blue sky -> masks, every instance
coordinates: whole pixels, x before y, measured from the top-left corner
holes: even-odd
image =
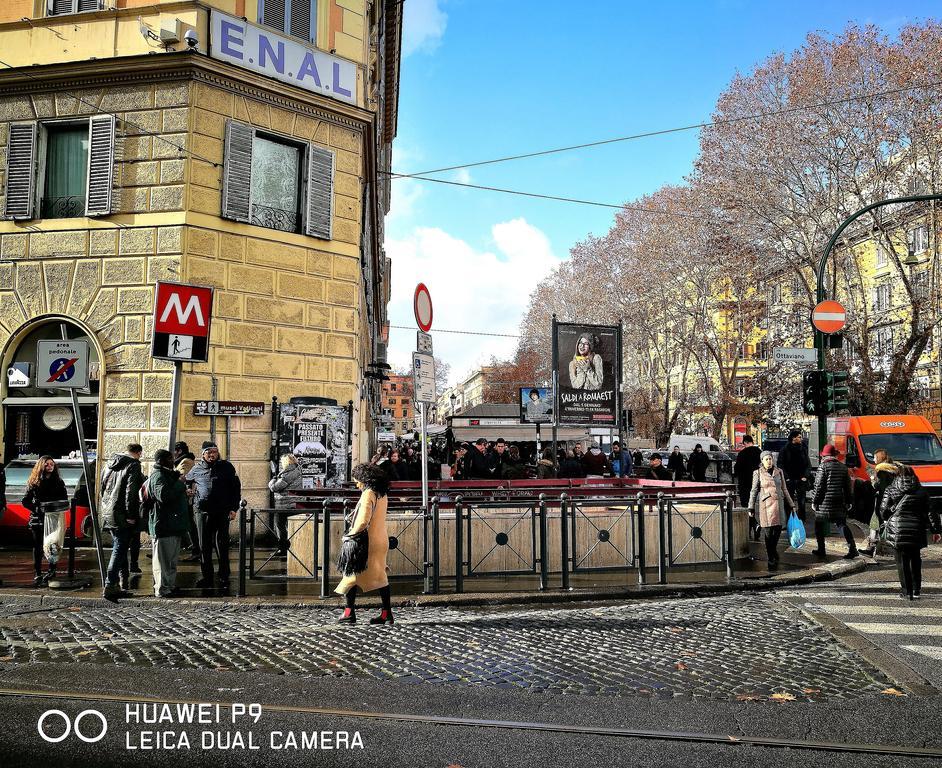
[[[405,173],[707,121],[718,97],[738,70],[746,73],[768,56],[797,49],[809,32],[838,33],[850,22],[878,24],[890,36],[905,24],[938,14],[937,2],[753,2],[727,1],[646,3],[622,0],[406,0],[398,133],[394,149],[394,170]],[[451,364],[454,379],[492,355],[512,355],[515,340],[434,333],[436,328],[514,333],[532,287],[583,237],[608,231],[615,211],[400,179],[393,182],[393,207],[387,221],[386,248],[393,261],[391,324],[413,327],[412,294],[418,279],[428,283],[435,307],[433,333],[436,354]],[[684,179],[697,155],[698,132],[687,132],[440,174],[440,178],[618,204]],[[394,365],[407,365],[415,340],[413,331],[391,331],[390,357]]]

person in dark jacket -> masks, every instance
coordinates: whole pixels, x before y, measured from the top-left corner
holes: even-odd
[[[482,480],[489,479],[491,476],[486,453],[486,442],[483,438],[479,438],[468,452],[465,461],[465,478],[471,480]]]
[[[683,455],[679,447],[675,445],[668,458],[667,465],[667,469],[671,472],[673,480],[678,481],[682,480],[684,476],[685,464]]]
[[[817,542],[817,549],[814,554],[820,557],[825,557],[825,525],[829,522],[841,527],[849,550],[843,559],[853,559],[859,556],[853,534],[846,522],[847,512],[853,503],[852,480],[846,465],[838,459],[838,451],[832,443],[824,446],[821,453],[821,462],[818,469],[812,500],[812,508],[815,513],[815,531]]]
[[[467,479],[467,457],[471,449],[466,443],[462,443],[454,450],[454,460],[451,469],[451,480],[461,481]]]
[[[737,485],[741,506],[748,506],[755,473],[761,466],[761,451],[754,443],[751,435],[745,435],[743,439],[743,445],[736,457],[733,472]],[[755,539],[758,540],[759,534],[759,527],[758,520],[751,515],[749,519],[751,531]]]
[[[0,462],[0,518],[1,520],[6,511],[7,504],[6,499],[6,481],[5,470]]]
[[[612,468],[612,474],[616,477],[625,477],[633,475],[633,464],[631,454],[627,451],[622,449],[619,441],[612,442],[612,450],[608,458],[610,464]]]
[[[710,461],[709,455],[703,449],[702,445],[698,443],[688,458],[687,467],[693,481],[698,482],[706,482],[706,471]]]
[[[649,458],[648,475],[651,479],[660,480],[673,480],[673,475],[669,469],[662,464],[662,459],[660,453],[652,453]]]
[[[130,545],[133,538],[140,539],[140,505],[139,496],[144,477],[140,460],[143,449],[140,444],[130,443],[124,454],[115,454],[110,460],[102,477],[99,507],[104,530],[110,530],[113,538],[112,551],[103,592],[106,599],[113,600],[124,590],[129,590],[129,567],[128,558]],[[136,560],[129,565],[137,566]]]
[[[574,450],[566,450],[565,457],[560,463],[558,470],[558,478],[580,478],[584,477],[584,470],[582,464],[577,458]]]
[[[148,516],[148,524],[153,543],[153,574],[155,597],[168,598],[178,594],[176,583],[176,574],[181,545],[181,536],[188,530],[189,501],[185,486],[174,466],[172,453],[160,448],[153,454],[154,469],[147,481],[147,495],[152,501]]]
[[[394,449],[390,452],[389,459],[390,466],[389,471],[391,481],[407,481],[409,473],[406,465],[402,458],[398,449]]]
[[[503,458],[502,467],[503,478],[508,480],[523,479],[527,479],[527,473],[526,464],[521,457],[518,445],[510,445],[507,450]]]
[[[541,457],[537,463],[537,475],[538,479],[556,479],[556,469],[553,460],[553,453],[552,448],[546,448],[543,452]]]
[[[186,481],[190,484],[194,507],[201,517],[200,534],[202,560],[201,565],[202,576],[195,586],[212,589],[213,583],[213,550],[215,549],[218,560],[219,587],[224,591],[229,588],[229,522],[235,518],[241,498],[241,482],[232,464],[220,458],[218,446],[209,440],[202,444],[201,458],[186,476]]]
[[[597,477],[599,478],[611,473],[611,466],[605,454],[602,452],[598,443],[593,442],[588,452],[582,455],[581,462],[584,472],[584,476],[589,477]]]
[[[796,503],[799,517],[804,521],[806,505],[806,495],[811,467],[807,448],[804,443],[801,430],[794,429],[789,432],[789,442],[780,450],[776,464],[784,473],[790,494]]]
[[[490,478],[497,479],[503,477],[503,468],[507,455],[507,445],[503,437],[499,437],[494,444],[493,449],[489,451],[485,454]]]
[[[46,574],[42,573],[42,558],[44,554],[45,518],[46,513],[61,513],[68,509],[69,505],[68,493],[54,460],[49,456],[42,456],[36,462],[27,481],[27,492],[22,501],[22,505],[30,512],[27,524],[31,532],[33,544],[34,577],[33,584],[38,587],[55,578],[58,553],[47,552],[48,570]]]
[[[173,451],[174,468],[179,475],[181,480],[185,479],[186,475],[195,464],[195,456],[190,450],[186,442],[180,441],[175,443]],[[188,515],[188,536],[189,541],[188,547],[191,553],[186,559],[193,562],[201,562],[201,555],[199,541],[199,531],[197,518],[190,503],[190,509]]]
[[[900,596],[912,600],[921,596],[921,549],[928,547],[927,532],[931,530],[933,543],[938,543],[942,537],[942,528],[938,511],[932,506],[928,495],[911,467],[907,465],[899,465],[898,475],[882,495],[881,518],[885,521],[887,541],[895,547],[898,572],[902,591]]]

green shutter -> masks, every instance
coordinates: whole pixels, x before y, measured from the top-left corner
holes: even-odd
[[[332,239],[332,205],[334,173],[334,152],[310,144],[308,152],[307,185],[307,193],[305,217],[305,231],[307,235],[327,240]]]
[[[28,123],[10,124],[6,176],[6,194],[4,214],[5,218],[18,219],[31,219],[34,214],[35,172],[37,137],[37,123]]]
[[[222,217],[241,222],[251,222],[251,179],[254,130],[251,126],[229,119],[226,128],[222,202]]]
[[[112,115],[98,115],[90,118],[89,133],[89,149],[85,216],[96,216],[107,215],[111,213],[114,162],[114,144],[115,120]]]

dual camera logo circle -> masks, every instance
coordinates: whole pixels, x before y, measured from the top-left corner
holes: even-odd
[[[107,734],[108,726],[105,716],[99,710],[87,709],[79,713],[73,721],[65,712],[57,709],[52,709],[44,712],[40,717],[37,724],[38,733],[46,742],[59,743],[65,740],[74,731],[76,737],[86,743],[95,743],[101,740]],[[86,725],[83,732],[82,721],[88,717],[100,721],[100,732],[95,733],[96,725]],[[64,725],[64,730],[59,734],[60,729],[55,723],[60,717]],[[51,719],[49,726],[47,729],[47,720]]]

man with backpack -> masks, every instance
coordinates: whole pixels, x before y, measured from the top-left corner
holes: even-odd
[[[168,598],[179,594],[175,583],[182,536],[188,529],[189,503],[186,487],[174,467],[172,454],[168,450],[160,449],[153,454],[154,469],[147,481],[141,507],[148,511],[149,529],[153,542],[153,573],[155,597]]]
[[[109,562],[103,596],[109,600],[115,601],[122,591],[129,589],[128,552],[132,536],[139,536],[140,503],[139,493],[144,480],[140,459],[143,449],[140,444],[130,443],[124,454],[115,454],[108,463],[101,485],[100,512],[105,530],[110,530],[113,538],[112,554]]]

